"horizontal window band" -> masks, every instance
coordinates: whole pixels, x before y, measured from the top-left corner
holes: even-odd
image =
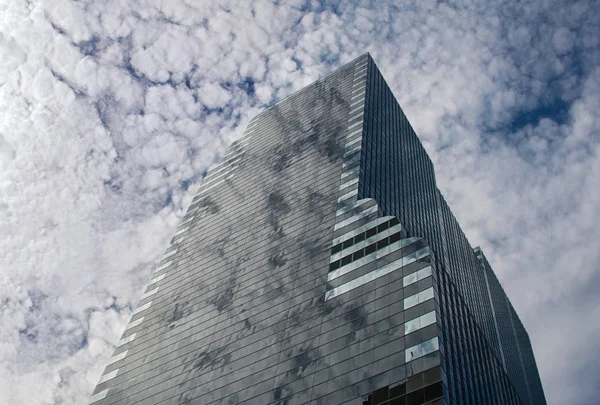
[[[338,244],[332,248],[332,254],[330,260],[330,264],[348,255],[353,254],[358,251],[365,248],[370,245],[397,234],[403,235],[403,229],[401,225],[397,224],[382,231],[378,231],[376,234],[369,237],[366,236],[366,232],[358,235],[352,239],[347,241],[349,244]]]
[[[189,206],[184,216],[185,217],[190,214],[195,214],[193,213],[197,212],[200,207],[200,202],[203,200],[199,200],[199,201]],[[183,218],[182,219],[183,221]]]
[[[109,373],[102,375],[100,379],[97,384],[98,385],[99,385],[105,382],[114,378],[117,374],[119,370],[120,369],[117,369]]]
[[[120,340],[119,341],[116,347],[119,347],[132,341],[135,339],[136,333],[134,333]]]
[[[135,315],[146,310],[150,307],[151,303],[152,302],[149,302],[145,304],[136,308],[132,315]]]
[[[185,224],[193,220],[194,216],[192,216],[188,218],[187,219],[180,223],[180,226]]]
[[[205,183],[201,184],[198,194],[199,195],[201,196],[208,191],[220,185],[226,181],[229,180],[235,176],[235,173],[227,173],[229,174],[223,177],[219,177],[219,180],[215,179],[215,180],[214,184],[211,180],[211,184],[206,187],[203,187]]]
[[[150,281],[150,285],[154,284],[162,280],[166,275],[166,273],[164,273],[154,278]]]
[[[403,277],[403,288],[422,280],[432,275],[432,268],[431,266],[427,266],[415,272],[410,274]]]
[[[175,250],[172,250],[164,254],[161,260],[163,260],[177,253],[178,249],[173,249]]]
[[[107,389],[91,396],[90,399],[89,403],[90,405],[99,401],[103,399],[107,396],[108,390],[109,389]]]
[[[347,158],[352,155],[360,152],[361,150],[361,146],[359,145],[357,146],[356,146],[352,149],[349,150],[345,152],[343,157],[346,158]]]
[[[143,294],[141,298],[139,299],[141,300],[145,299],[158,292],[158,287],[155,288]]]
[[[231,173],[238,167],[236,166],[229,166],[228,168],[229,170],[220,171],[217,175],[211,176],[209,179],[207,175],[203,180],[200,187],[209,185],[219,180],[224,178]]]
[[[348,129],[349,130],[358,126],[358,125],[362,125],[363,124],[363,120],[361,120],[349,126]]]
[[[169,261],[165,263],[159,267],[155,270],[155,273],[160,271],[170,266],[173,262],[174,261]]]
[[[355,162],[360,161],[360,156],[362,155],[358,154],[360,155],[355,155],[345,161],[342,165],[342,167],[343,169],[351,165]]]
[[[345,188],[354,184],[358,183],[359,179],[357,178],[348,181],[340,185],[339,189],[341,190]]]
[[[358,193],[358,189],[351,191],[342,196],[338,198],[337,202],[340,203],[344,201],[357,195]]]
[[[189,229],[189,227],[185,227],[185,228],[179,230],[173,235],[176,236],[177,236],[185,232]]]
[[[360,72],[356,72],[356,70],[353,77],[353,82],[355,82],[367,76],[367,71],[366,69]]]
[[[429,287],[429,288],[411,296],[404,298],[404,309],[406,310],[431,299],[434,298],[434,294],[433,287]]]
[[[230,166],[233,161],[239,160],[245,155],[246,151],[242,146],[237,146],[239,147],[233,150],[228,150],[224,158],[224,162],[225,162]]]
[[[339,216],[351,211],[354,209],[358,208],[360,206],[369,202],[374,201],[374,200],[370,198],[366,198],[357,201],[354,203],[347,206],[336,211],[336,216]]]
[[[373,206],[363,211],[359,214],[352,216],[349,218],[334,225],[334,231],[342,228],[350,224],[366,217],[372,214],[377,212],[378,208],[377,206]]]
[[[348,119],[349,122],[364,115],[364,111],[360,111],[360,112],[353,116]]]
[[[345,146],[347,148],[356,144],[357,143],[362,141],[362,136],[358,136],[348,142]],[[360,146],[362,149],[362,144]]]
[[[396,229],[403,233],[403,228],[396,217],[385,217],[390,219],[379,223],[375,226],[367,229],[342,242],[332,246],[332,253],[336,253],[341,251],[347,249],[357,243],[361,242],[387,230],[391,228]]]
[[[220,179],[213,184],[203,189],[201,184],[201,188],[198,192],[199,194],[201,193],[203,194],[213,188],[220,185],[225,181],[224,179]]]
[[[433,324],[437,322],[437,318],[435,310],[430,312],[425,314],[411,320],[405,322],[404,327],[404,334],[407,335],[421,329]]]
[[[367,75],[365,71],[364,74],[361,75],[356,77],[353,82],[353,91],[358,88],[364,88],[366,85],[366,79]]]
[[[361,127],[360,129],[354,130],[350,132],[346,135],[346,140],[355,136],[356,135],[361,134],[363,130]]]
[[[363,92],[355,95],[354,94],[351,98],[351,100],[355,100],[353,99],[364,97],[366,93],[366,91]]]
[[[239,163],[242,157],[237,157],[239,158],[229,161],[225,160],[207,172],[206,176],[204,177],[203,182],[209,181],[214,179],[216,175],[220,173],[224,170],[229,168],[236,167],[237,163]],[[201,196],[196,196],[191,205],[193,205],[196,199]]]
[[[108,364],[107,362],[107,366],[115,363],[125,358],[127,354],[127,350],[123,352],[110,358]]]
[[[350,100],[352,100],[357,97],[358,97],[362,94],[367,94],[367,90],[366,83],[362,83],[361,85],[352,90],[352,97],[350,97]]]
[[[187,238],[186,237],[185,235],[183,236],[182,236],[176,239],[173,239],[172,243],[171,241],[171,246],[174,246],[178,244]]]
[[[389,245],[348,264],[333,271],[330,271],[328,275],[328,281],[330,281],[349,273],[365,265],[396,251],[410,245],[421,238],[406,238]],[[418,251],[421,256],[417,258],[413,253],[403,257],[407,264],[414,262],[421,258],[426,257],[429,253],[429,248],[425,248],[426,250],[421,249],[422,252]]]
[[[437,336],[433,338],[421,343],[405,349],[405,362],[407,363],[411,361],[419,358],[439,350],[439,340]]]
[[[364,111],[364,106],[365,105],[361,106],[355,108],[349,112],[349,116],[357,112]]]
[[[334,298],[384,276],[390,273],[410,264],[415,261],[407,260],[405,256],[395,261],[346,283],[326,292],[325,297],[325,301]]]
[[[386,217],[381,217],[367,224],[361,226],[356,229],[334,238],[332,242],[332,246],[337,245],[345,241],[353,238],[357,235],[388,221],[396,217],[392,216],[384,216]]]
[[[127,330],[135,327],[140,325],[142,322],[144,318],[145,317],[142,317],[132,322],[129,322],[125,330]]]
[[[228,180],[232,178],[234,176],[238,166],[236,165],[234,166],[230,166],[230,170],[224,171],[218,176],[219,177],[214,178],[214,181],[217,181],[219,179],[223,179]],[[211,179],[210,178],[209,183],[213,183],[213,179]]]
[[[365,105],[365,100],[363,99],[353,101],[350,105],[350,108],[352,108],[357,105],[362,104],[363,109]]]
[[[341,258],[330,262],[330,271],[333,271],[344,266],[357,261],[369,255],[379,251],[388,246],[401,240],[402,240],[402,232],[400,229],[399,231],[389,236],[381,236],[378,240],[368,244],[363,244],[363,247],[359,248],[357,243],[354,247],[356,248],[354,252],[345,252],[347,251],[340,252]]]
[[[360,169],[360,165],[358,165],[342,173],[341,178],[343,179],[354,174],[359,173]]]

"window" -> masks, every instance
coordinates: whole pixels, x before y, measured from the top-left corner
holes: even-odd
[[[421,280],[431,275],[432,271],[431,266],[428,266],[416,272],[406,276],[403,279],[403,287],[405,287],[416,282]]]
[[[406,349],[405,352],[405,361],[408,362],[426,355],[440,349],[439,348],[439,342],[438,337],[436,337]]]
[[[432,311],[419,317],[406,322],[405,325],[405,334],[408,334],[420,329],[435,323],[436,321],[436,311]]]
[[[430,288],[408,297],[404,299],[404,309],[407,309],[426,301],[434,297],[433,287]]]

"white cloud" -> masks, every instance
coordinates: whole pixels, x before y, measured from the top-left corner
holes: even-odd
[[[200,180],[199,175],[220,158],[260,106],[304,86],[335,67],[370,50],[435,163],[439,183],[472,243],[483,247],[530,332],[550,404],[591,402],[599,393],[593,379],[580,376],[599,359],[594,353],[598,322],[591,321],[600,308],[596,251],[592,241],[598,240],[600,191],[600,69],[600,38],[597,7],[591,2],[537,2],[451,6],[434,1],[377,3],[377,7],[340,2],[330,9],[318,2],[216,1],[77,2],[55,0],[46,2],[8,2],[1,6],[0,33],[0,252],[2,272],[0,303],[0,402],[19,404],[83,403],[94,386],[151,272]],[[577,335],[554,332],[558,330],[577,330]]]
[[[554,46],[557,53],[565,53],[572,49],[576,38],[575,34],[565,27],[561,27],[553,34],[552,41]]]

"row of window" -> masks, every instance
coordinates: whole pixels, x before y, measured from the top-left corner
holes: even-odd
[[[429,248],[424,248],[396,260],[375,270],[354,279],[326,292],[326,300],[328,300],[357,288],[367,283],[384,276],[403,267],[415,262],[420,259],[430,254]],[[367,263],[356,262],[351,265],[343,269],[329,273],[328,281],[330,281],[354,270],[354,266],[358,267],[366,264]],[[431,267],[429,266],[419,271],[416,273],[427,274],[427,271],[421,271],[429,269],[429,274],[431,274]],[[413,276],[414,273],[406,277],[405,278]]]
[[[400,241],[402,238],[402,233],[401,231],[394,234],[389,237],[384,238],[355,252],[340,259],[334,262],[330,263],[329,271],[333,271],[365,256],[370,254],[391,244]]]
[[[372,206],[362,210],[363,211],[346,219],[336,223],[334,227],[334,231],[342,228],[370,215],[377,212],[377,205]],[[356,183],[358,180],[356,178]]]
[[[404,299],[404,306],[403,304],[405,310],[409,308],[413,307],[428,300],[433,298],[434,294],[433,287],[431,287],[418,293],[410,296]]]
[[[430,325],[436,323],[436,314],[435,310],[425,314],[411,320],[405,322],[405,335],[406,335]]]
[[[408,348],[405,351],[405,360],[407,363],[411,361],[424,356],[435,351],[439,350],[439,340],[437,336],[433,338],[428,340]]]
[[[339,252],[332,254],[330,258],[330,262],[333,262],[358,251],[364,248],[369,245],[373,244],[381,240],[389,237],[396,233],[404,231],[403,229],[399,224],[366,239],[358,242],[347,248]]]
[[[421,280],[427,277],[432,275],[432,270],[431,266],[428,266],[416,272],[412,273],[408,275],[403,278],[403,287],[405,287]]]
[[[397,218],[393,218],[389,220],[363,232],[343,242],[332,247],[332,254],[337,253],[351,246],[364,240],[388,229],[400,223]]]
[[[402,384],[394,388],[389,389],[385,387],[375,391],[369,396],[368,400],[363,402],[363,405],[420,405],[438,399],[443,398],[443,385],[442,381],[438,382],[406,394],[406,385]]]

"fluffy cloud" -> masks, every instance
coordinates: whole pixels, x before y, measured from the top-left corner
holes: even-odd
[[[128,319],[153,266],[208,167],[222,158],[228,145],[240,135],[249,119],[266,105],[294,91],[366,51],[371,52],[435,162],[439,183],[472,243],[482,245],[530,332],[549,403],[593,404],[598,395],[599,276],[594,241],[599,239],[600,169],[600,36],[598,11],[593,2],[478,3],[460,6],[436,2],[202,1],[82,2],[0,2],[0,254],[2,271],[0,293],[0,402],[19,404],[85,403]]]

